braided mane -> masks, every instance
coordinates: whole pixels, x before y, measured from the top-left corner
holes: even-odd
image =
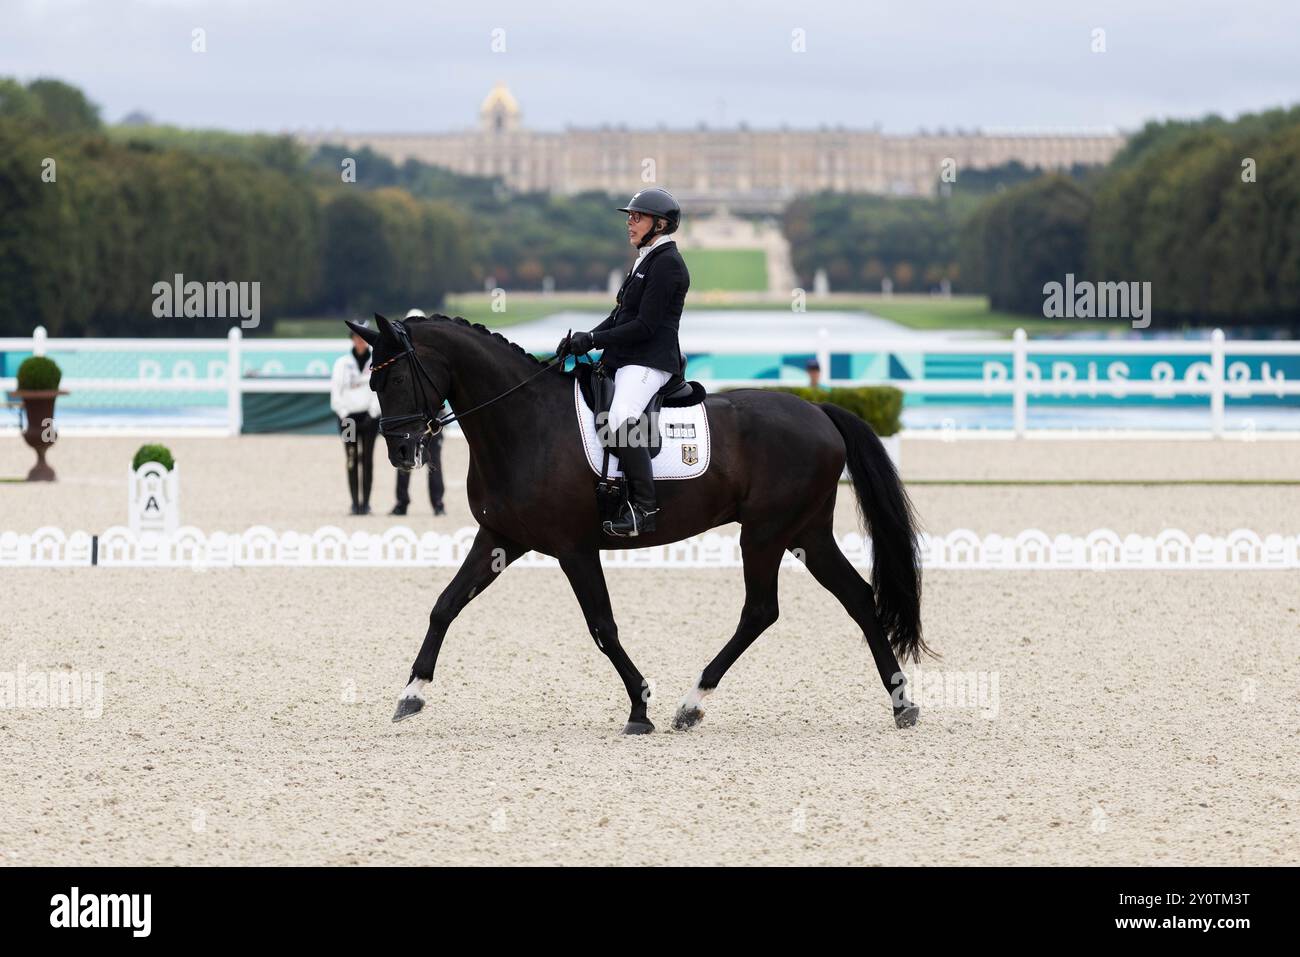
[[[424,322],[442,322],[451,323],[471,329],[478,333],[491,337],[527,359],[534,365],[540,365],[544,364],[531,353],[502,335],[479,323],[472,323],[461,317],[451,317],[441,314],[435,314],[431,316],[407,320],[408,324],[418,324]]]

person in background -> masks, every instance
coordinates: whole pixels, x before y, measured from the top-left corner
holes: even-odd
[[[435,516],[447,514],[444,503],[444,483],[441,465],[442,435],[440,432],[432,437],[428,447],[427,475],[429,496]],[[397,503],[389,514],[396,516],[406,516],[410,501],[409,489],[411,473],[398,470],[395,495]],[[405,315],[406,320],[427,318],[420,309],[412,309]]]
[[[441,467],[442,434],[440,433],[432,437],[427,448],[429,457],[427,466],[428,486],[429,495],[435,516],[446,515],[444,500],[444,484]],[[406,516],[410,501],[409,491],[411,472],[397,471],[396,497],[397,503],[389,514],[397,516]]]
[[[813,358],[808,361],[805,367],[809,378],[809,387],[814,389],[827,388],[821,384],[821,368],[817,359]]]
[[[373,480],[373,457],[379,429],[380,406],[377,394],[370,389],[371,351],[365,340],[355,334],[351,336],[352,349],[335,362],[331,376],[330,406],[339,421],[339,430],[344,443],[349,489],[352,502],[351,515],[365,515],[371,512],[369,503]]]

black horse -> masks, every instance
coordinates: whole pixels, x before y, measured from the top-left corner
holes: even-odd
[[[425,442],[442,425],[435,417],[445,398],[461,423],[471,456],[467,482],[468,501],[480,529],[468,556],[433,607],[426,635],[393,718],[396,722],[419,712],[447,629],[466,604],[491,584],[508,565],[532,549],[556,558],[575,592],[596,645],[609,658],[624,684],[632,706],[624,734],[653,731],[647,712],[648,686],[620,643],[600,559],[600,549],[654,546],[677,541],[729,522],[740,522],[745,598],[735,633],[703,672],[678,709],[672,725],[680,731],[700,723],[703,701],[747,647],[778,618],[777,577],[783,554],[789,549],[838,600],[864,633],[900,728],[916,724],[920,710],[910,702],[896,656],[916,659],[926,647],[920,630],[921,577],[912,506],[882,443],[866,423],[844,409],[765,389],[728,391],[705,399],[713,452],[708,470],[697,479],[661,483],[658,530],[634,539],[609,538],[599,527],[594,475],[586,461],[575,422],[572,374],[540,361],[486,327],[443,316],[393,323],[376,315],[377,330],[347,323],[373,346],[371,386],[379,395],[390,462],[404,471],[423,464]],[[846,464],[873,543],[872,588],[840,551],[831,529],[838,483]]]

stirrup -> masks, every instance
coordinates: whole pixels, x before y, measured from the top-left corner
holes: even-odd
[[[627,510],[618,520],[603,522],[603,528],[605,533],[614,537],[638,537],[642,532],[654,530],[654,517],[659,511],[658,507],[650,511],[645,511],[633,503],[629,503]],[[631,524],[630,529],[625,526],[629,519]],[[650,528],[646,529],[647,519]]]

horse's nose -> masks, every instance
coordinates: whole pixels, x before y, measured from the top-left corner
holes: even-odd
[[[410,440],[402,439],[393,442],[390,446],[390,464],[399,469],[411,469],[413,462],[413,455]]]

